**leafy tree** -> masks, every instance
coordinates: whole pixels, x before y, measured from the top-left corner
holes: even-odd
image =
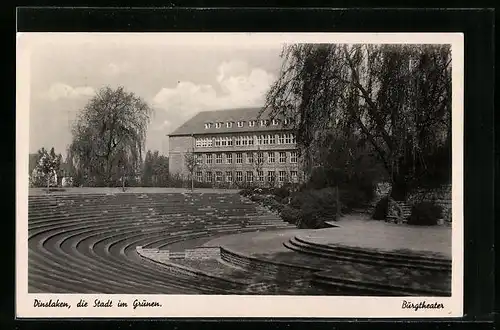
[[[145,186],[166,186],[168,182],[169,175],[168,166],[168,157],[161,155],[160,156],[158,151],[151,152],[149,149],[145,158],[142,175],[142,184]]]
[[[136,174],[140,172],[146,133],[152,111],[143,99],[130,92],[125,91],[122,86],[115,89],[104,87],[97,92],[95,96],[91,99],[80,114],[72,130],[73,139],[69,152],[75,165],[78,179],[86,184],[109,186],[125,179],[124,176],[135,178]]]
[[[145,186],[151,186],[152,184],[153,169],[152,154],[150,150],[148,150],[146,154],[143,168],[142,179],[142,185]]]
[[[38,152],[38,161],[37,165],[33,171],[30,178],[32,186],[36,187],[40,187],[45,186],[49,188],[51,184],[56,186],[57,182],[57,174],[60,168],[62,156],[61,154],[56,155],[54,148],[51,148],[49,153],[45,148],[41,148]]]
[[[158,151],[153,152],[153,175],[152,180],[154,185],[163,187],[167,185],[169,180],[169,161],[168,157],[163,155],[159,155]]]
[[[449,171],[438,171],[432,163],[434,154],[444,154],[439,168],[451,168],[447,156],[451,147],[451,54],[449,45],[397,45],[295,44],[284,47],[282,55],[284,61],[280,75],[269,91],[265,108],[272,108],[271,115],[291,118],[298,132],[297,141],[304,158],[306,171],[310,173],[317,160],[317,149],[324,139],[324,132],[334,132],[337,141],[354,141],[374,155],[383,167],[393,183],[392,197],[397,200],[403,200],[410,189],[434,175],[433,180],[449,180]]]

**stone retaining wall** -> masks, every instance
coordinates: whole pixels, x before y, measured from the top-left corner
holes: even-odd
[[[168,250],[164,250],[155,248],[149,248],[143,249],[141,246],[136,247],[136,251],[141,255],[148,258],[153,258],[157,260],[164,261],[176,259],[198,260],[211,259],[216,259],[220,257],[220,247],[207,247],[191,249],[187,249],[183,251],[179,252],[172,252]]]
[[[407,204],[411,206],[420,202],[431,202],[441,206],[443,210],[443,219],[445,224],[451,224],[452,221],[451,216],[452,203],[451,192],[451,184],[447,184],[433,189],[418,189],[410,194],[407,199]],[[391,188],[391,184],[387,182],[378,183],[375,190],[375,197],[372,203],[373,208],[383,196],[387,196],[390,192]]]

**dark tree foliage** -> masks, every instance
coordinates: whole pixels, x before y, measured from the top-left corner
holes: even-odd
[[[411,214],[408,220],[408,224],[413,225],[418,225],[427,226],[436,225],[438,221],[442,216],[442,208],[441,206],[431,202],[422,202],[415,204],[412,208]]]
[[[125,91],[123,87],[113,89],[106,87],[98,91],[81,112],[72,130],[73,140],[68,151],[76,170],[76,181],[81,184],[95,186],[105,186],[118,185],[123,178],[133,181],[140,172],[147,128],[152,110],[141,98],[130,92]]]
[[[383,168],[393,184],[392,196],[397,200],[403,200],[411,189],[426,182],[449,181],[451,139],[451,51],[449,45],[399,45],[295,44],[285,46],[282,55],[284,61],[279,78],[273,85],[267,95],[266,108],[271,108],[271,116],[283,116],[292,119],[298,134],[297,138],[306,172],[311,173],[314,164],[325,161],[318,156],[326,144],[333,148],[335,141],[343,141],[350,146],[346,149],[334,149],[358,153],[363,151],[376,158],[376,162]],[[335,137],[327,143],[328,135]]]
[[[141,182],[143,186],[164,187],[168,185],[169,179],[169,168],[168,157],[161,155],[160,156],[158,151],[151,152],[150,150],[147,151],[143,167],[142,178]]]

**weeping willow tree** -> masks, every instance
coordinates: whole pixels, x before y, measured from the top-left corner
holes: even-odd
[[[126,177],[135,176],[140,169],[146,136],[147,128],[153,110],[140,98],[133,93],[125,91],[122,86],[114,90],[109,87],[104,87],[98,91],[94,97],[89,101],[77,119],[72,129],[73,139],[68,154],[74,165],[77,177],[80,184],[96,186],[108,186],[115,185]]]
[[[436,182],[449,179],[451,164],[451,50],[449,45],[399,45],[296,44],[284,46],[282,54],[283,63],[279,77],[268,92],[265,109],[271,108],[271,116],[284,116],[293,120],[297,133],[297,140],[307,173],[315,163],[322,166],[317,147],[324,144],[325,136],[335,135],[337,141],[356,141],[356,146],[371,151],[386,171],[393,184],[392,196],[398,200],[403,200],[411,187],[427,182]],[[339,149],[350,148],[347,144]]]

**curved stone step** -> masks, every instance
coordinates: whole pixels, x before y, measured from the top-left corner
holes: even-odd
[[[336,246],[320,244],[308,241],[296,236],[284,243],[286,247],[297,252],[316,255],[332,259],[345,260],[354,260],[361,263],[387,265],[385,266],[402,267],[440,271],[451,272],[451,261],[432,257],[406,255],[397,253],[378,251],[372,251],[364,249],[337,245]]]

